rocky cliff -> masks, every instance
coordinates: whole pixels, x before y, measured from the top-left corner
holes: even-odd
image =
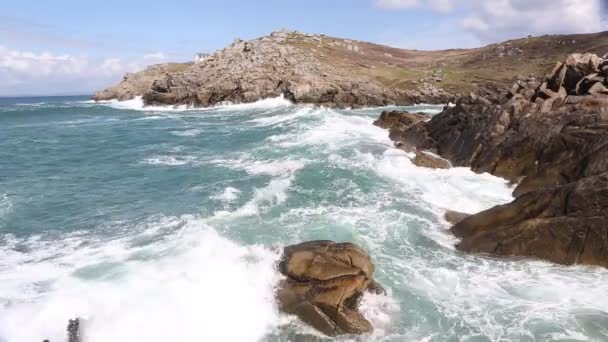
[[[516,201],[463,219],[452,228],[453,232],[463,239],[458,248],[466,251],[515,256],[530,256],[567,264],[579,263],[608,266],[608,60],[592,54],[572,54],[565,61],[556,64],[545,80],[519,79],[508,92],[496,94],[482,91],[459,99],[454,107],[448,107],[429,121],[415,122],[415,114],[401,113],[405,118],[389,120],[381,117],[391,129],[391,138],[404,149],[427,149],[437,153],[459,166],[467,166],[478,172],[488,172],[518,183],[514,193],[518,197]],[[411,122],[407,125],[398,125],[391,122]]]
[[[95,94],[95,100],[124,99],[142,96],[146,104],[188,104],[196,106],[207,106],[223,102],[251,102],[263,98],[283,96],[297,103],[310,103],[341,107],[362,106],[378,106],[391,104],[434,103],[446,103],[455,96],[483,87],[492,89],[501,88],[513,81],[513,75],[542,75],[554,60],[560,59],[575,50],[601,51],[608,47],[608,34],[561,36],[551,36],[521,39],[469,50],[424,51],[398,49],[380,45],[321,35],[311,35],[293,31],[281,31],[250,41],[236,40],[233,44],[212,54],[198,58],[196,63],[156,65],[138,73],[128,75],[117,85]]]

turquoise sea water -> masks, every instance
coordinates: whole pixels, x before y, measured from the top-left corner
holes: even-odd
[[[385,131],[371,125],[382,109],[337,110],[291,105],[280,99],[201,110],[182,108],[142,108],[140,100],[95,104],[82,97],[0,99],[0,342],[64,341],[67,320],[76,316],[84,318],[85,342],[153,341],[288,341],[297,333],[314,333],[293,318],[279,314],[273,301],[273,288],[280,276],[273,270],[281,246],[317,238],[356,242],[366,248],[375,260],[378,280],[390,291],[387,297],[367,296],[362,309],[375,326],[375,334],[358,339],[378,341],[608,341],[608,271],[581,267],[569,268],[536,261],[508,261],[461,254],[453,249],[455,240],[446,232],[448,225],[441,218],[446,209],[474,212],[512,200],[507,182],[489,175],[476,175],[467,169],[435,170],[413,167],[407,154],[393,148]],[[413,109],[435,113],[441,108],[421,106]]]

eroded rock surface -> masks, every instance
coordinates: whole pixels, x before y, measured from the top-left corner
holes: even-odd
[[[422,151],[416,151],[416,155],[412,161],[416,166],[437,169],[448,169],[452,167],[449,161],[426,152]]]
[[[559,187],[531,192],[519,197],[512,203],[496,207],[464,219],[451,229],[454,234],[462,238],[458,248],[466,252],[485,253],[504,256],[522,256],[538,258],[562,264],[584,264],[608,267],[608,172],[604,174],[590,177]]]
[[[562,185],[579,179],[608,171],[608,106],[608,94],[590,93],[588,88],[580,86],[585,82],[608,83],[604,75],[608,70],[608,62],[589,55],[573,55],[564,63],[559,63],[543,84],[534,79],[520,79],[507,94],[487,94],[483,96],[473,94],[459,99],[454,107],[446,109],[428,122],[421,122],[398,132],[391,131],[391,138],[399,144],[411,146],[415,148],[433,150],[457,166],[467,166],[480,173],[488,172],[514,182],[521,182],[515,191],[516,195],[539,189]]]
[[[168,63],[166,64],[160,64],[151,66],[142,71],[135,73],[127,73],[121,82],[115,86],[98,92],[94,95],[94,99],[98,101],[109,100],[115,99],[121,101],[133,99],[137,96],[141,96],[151,89],[152,85],[156,80],[166,78],[169,74],[182,71],[193,65],[190,63]]]
[[[433,102],[443,102],[453,95],[438,87],[413,90],[400,87],[389,87],[370,71],[371,66],[349,63],[348,56],[365,59],[362,51],[352,48],[345,51],[333,44],[336,39],[285,31],[279,31],[265,37],[249,41],[236,40],[232,45],[202,58],[198,58],[196,63],[182,70],[174,72],[162,72],[163,66],[156,66],[131,76],[116,86],[95,94],[94,99],[99,100],[112,98],[126,99],[141,95],[146,105],[165,105],[184,104],[196,106],[208,106],[220,103],[245,103],[282,96],[296,103],[310,103],[328,106],[347,107],[397,105],[413,104],[421,100]]]
[[[358,246],[350,243],[336,243],[332,241],[313,241],[286,247],[281,261],[279,265],[279,271],[287,278],[281,283],[277,293],[277,297],[281,310],[289,314],[297,315],[301,320],[329,336],[335,336],[345,334],[361,334],[370,332],[374,329],[371,324],[358,310],[359,304],[364,294],[369,291],[380,294],[385,291],[373,278],[374,266],[368,254]]]
[[[444,215],[445,220],[454,225],[458,223],[471,216],[471,214],[464,213],[450,210],[448,210]]]
[[[564,264],[583,264],[608,266],[608,211],[607,181],[608,169],[608,93],[604,88],[608,86],[608,60],[592,54],[572,54],[565,61],[557,64],[545,79],[520,78],[506,94],[487,91],[460,98],[452,108],[447,108],[427,122],[419,122],[397,132],[391,131],[390,136],[396,143],[414,149],[430,149],[458,166],[467,166],[478,172],[488,172],[519,184],[514,191],[516,201],[469,217],[456,224],[451,230],[463,240],[457,247],[464,251],[509,256],[521,256],[538,258]]]
[[[118,85],[97,93],[94,98],[98,100],[118,99],[125,100],[142,95],[145,104],[208,106],[224,102],[250,102],[281,95],[294,102],[343,107],[378,106],[391,104],[406,105],[417,103],[449,103],[456,97],[483,88],[509,87],[513,74],[525,72],[541,75],[559,58],[574,50],[605,52],[608,48],[608,33],[576,35],[577,44],[563,46],[560,41],[571,39],[567,36],[549,36],[503,42],[502,46],[508,46],[504,58],[482,58],[497,49],[496,45],[473,49],[456,49],[437,51],[406,50],[370,43],[322,35],[283,30],[249,41],[236,40],[229,46],[213,53],[197,54],[195,63],[171,64],[151,67],[143,71],[130,75]],[[601,93],[605,91],[595,78],[591,77],[579,87],[593,93]],[[572,63],[582,66],[597,61],[590,59]],[[569,74],[564,82],[569,84],[576,75]],[[510,51],[521,52],[510,55]]]

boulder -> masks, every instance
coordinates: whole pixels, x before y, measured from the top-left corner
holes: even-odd
[[[417,151],[415,157],[412,162],[417,166],[422,167],[437,169],[448,169],[452,167],[449,161],[442,158],[423,151]]]
[[[384,293],[384,289],[373,279],[374,266],[368,254],[361,248],[351,243],[336,243],[332,241],[312,241],[285,247],[279,266],[279,270],[286,278],[281,282],[277,291],[277,297],[280,309],[286,313],[296,315],[303,321],[328,336],[334,336],[346,334],[360,334],[372,332],[373,328],[371,324],[358,310],[360,302],[366,292]]]

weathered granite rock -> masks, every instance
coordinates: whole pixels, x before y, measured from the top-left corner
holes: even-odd
[[[287,313],[296,315],[303,321],[329,336],[335,336],[345,334],[361,334],[370,332],[374,329],[371,324],[358,310],[359,303],[365,292],[384,293],[384,289],[377,283],[373,279],[374,266],[368,254],[356,245],[349,243],[337,243],[330,241],[312,241],[286,247],[278,270],[287,277],[280,285],[277,293],[277,297],[281,310]]]
[[[426,121],[430,119],[430,115],[423,113],[412,113],[405,111],[383,111],[380,116],[373,124],[379,127],[386,129],[398,128],[401,129],[406,129],[417,123]]]
[[[424,127],[424,123],[430,119],[430,115],[423,113],[412,113],[405,111],[385,111],[381,113],[379,120],[374,121],[374,125],[382,128],[389,129],[389,137],[394,141],[396,141],[396,146],[401,149],[407,152],[412,152],[416,151],[416,147],[423,144],[412,137],[408,138],[408,143],[404,143],[400,138],[414,126],[420,127]],[[423,135],[419,138],[423,141],[427,137]]]
[[[516,201],[467,218],[453,228],[454,233],[463,238],[459,248],[465,251],[540,258],[566,264],[578,263],[608,266],[608,256],[605,251],[606,228],[608,224],[605,193],[608,168],[608,95],[603,94],[607,79],[598,75],[606,61],[592,54],[575,54],[556,66],[543,84],[532,80],[520,80],[505,94],[486,92],[482,96],[475,94],[459,99],[453,108],[447,108],[429,121],[415,124],[391,137],[397,144],[422,149],[430,149],[459,166],[467,166],[478,172],[488,172],[519,184],[515,190]],[[587,210],[573,210],[572,206],[586,206]],[[583,240],[575,240],[581,234]]]
[[[518,195],[536,189],[564,184],[580,178],[608,171],[608,162],[604,161],[604,147],[608,142],[608,96],[600,93],[584,95],[573,95],[576,91],[576,83],[565,89],[562,85],[556,92],[550,89],[551,80],[559,79],[564,67],[576,66],[575,73],[586,71],[596,72],[594,58],[588,56],[583,59],[575,57],[555,68],[555,74],[549,76],[546,83],[518,81],[506,95],[489,94],[484,97],[473,94],[459,99],[455,107],[447,108],[428,122],[414,125],[397,133],[391,131],[391,138],[400,144],[422,149],[431,149],[458,166],[468,166],[477,172],[488,172],[515,182],[522,182],[514,192]],[[582,74],[577,83],[587,76]]]
[[[423,151],[416,151],[416,155],[412,162],[417,166],[435,169],[448,169],[452,167],[449,161],[439,157],[435,156]]]
[[[578,181],[560,187],[526,193],[509,204],[498,206],[467,218],[458,223],[450,230],[463,239],[457,247],[463,251],[508,256],[523,256],[543,259],[562,264],[584,264],[608,267],[608,172],[600,175],[584,178]]]
[[[116,86],[95,94],[94,99],[101,100],[112,98],[127,99],[141,95],[146,105],[163,105],[186,104],[196,106],[208,106],[224,102],[239,103],[253,102],[261,99],[282,96],[296,103],[310,103],[328,106],[347,107],[397,105],[413,104],[420,100],[435,102],[447,101],[452,95],[437,87],[417,91],[394,87],[388,87],[368,72],[353,73],[353,66],[342,63],[334,63],[324,59],[323,54],[303,43],[310,44],[310,36],[295,32],[282,31],[273,33],[269,36],[249,41],[236,40],[233,44],[212,54],[182,70],[174,72],[164,72],[157,66],[139,73],[132,75]],[[348,53],[357,53],[353,50]]]
[[[169,63],[165,64],[160,64],[151,66],[142,71],[135,73],[127,73],[119,84],[115,86],[102,91],[97,92],[94,96],[95,101],[111,100],[115,99],[121,101],[132,99],[137,96],[141,96],[146,92],[152,88],[153,83],[157,80],[166,78],[168,74],[181,71],[189,67],[192,64],[186,63]]]
[[[448,210],[444,215],[445,220],[450,223],[455,225],[456,224],[471,216],[471,214],[464,213],[450,210]]]

